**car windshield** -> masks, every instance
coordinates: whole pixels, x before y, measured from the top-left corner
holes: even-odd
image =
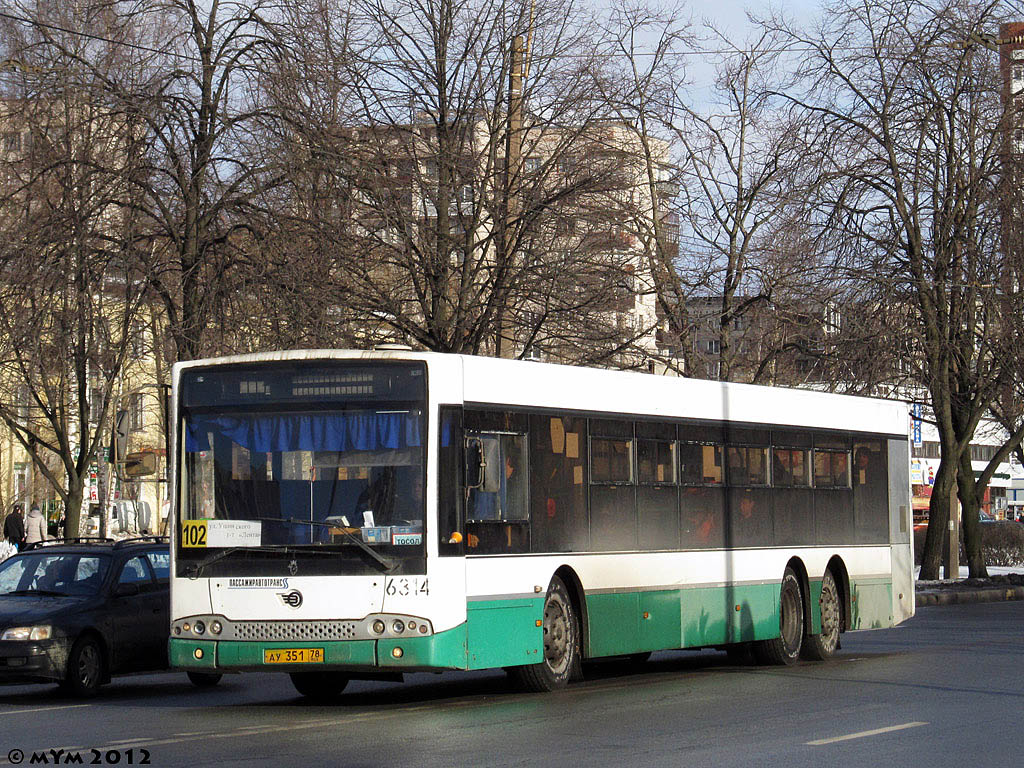
[[[0,563],[0,595],[25,594],[68,596],[88,596],[97,594],[109,567],[110,556],[85,553],[51,552],[35,552],[14,556]]]

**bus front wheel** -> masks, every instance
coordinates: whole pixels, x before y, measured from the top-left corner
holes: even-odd
[[[318,701],[326,701],[332,699],[341,693],[349,682],[349,676],[335,672],[320,672],[318,673],[291,673],[290,675],[293,685],[299,694],[310,699]]]
[[[509,668],[509,674],[521,688],[528,691],[545,692],[564,688],[577,672],[580,662],[580,624],[567,589],[558,576],[552,578],[545,600],[543,618],[543,660],[536,664]]]
[[[757,642],[753,648],[759,663],[773,665],[792,665],[799,657],[803,642],[804,630],[804,615],[802,593],[799,579],[794,571],[787,567],[784,574],[780,594],[780,632],[778,637]]]
[[[196,686],[202,688],[214,687],[219,683],[222,678],[222,673],[215,673],[188,671],[187,676],[191,683]]]
[[[804,658],[818,661],[825,660],[833,656],[838,648],[841,628],[841,605],[837,585],[830,571],[826,571],[822,580],[821,595],[819,602],[821,611],[821,634],[808,636],[803,644],[802,653]]]

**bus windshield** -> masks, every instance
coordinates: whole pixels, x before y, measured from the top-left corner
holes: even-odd
[[[307,573],[327,574],[377,572],[383,569],[415,573],[425,557],[424,538],[425,387],[422,366],[407,363],[366,365],[340,362],[329,367],[321,361],[315,369],[267,365],[243,371],[184,372],[181,393],[182,476],[178,552],[179,570],[194,573],[200,564],[206,575],[269,574],[289,564]],[[337,553],[337,557],[316,557],[327,552]]]

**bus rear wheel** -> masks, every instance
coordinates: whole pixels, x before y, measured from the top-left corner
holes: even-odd
[[[819,602],[821,613],[821,633],[817,635],[812,635],[805,638],[801,654],[804,658],[817,661],[825,660],[832,657],[838,648],[841,628],[841,605],[837,585],[830,571],[826,571],[822,581],[821,594]]]
[[[581,658],[580,645],[580,625],[567,589],[561,579],[555,576],[550,583],[545,600],[543,618],[543,660],[536,664],[509,668],[509,674],[521,689],[534,692],[546,692],[564,688],[578,673]]]
[[[767,640],[758,641],[754,646],[754,653],[760,663],[773,665],[792,665],[799,657],[803,642],[804,630],[804,615],[802,593],[799,579],[791,568],[786,567],[782,583],[780,595],[780,632],[778,637]]]
[[[300,695],[316,701],[328,701],[339,695],[347,685],[350,678],[346,675],[336,672],[306,672],[290,674],[293,685]]]

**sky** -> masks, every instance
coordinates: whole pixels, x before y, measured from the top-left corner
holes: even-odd
[[[820,5],[822,0],[738,0],[689,0],[688,5],[696,19],[707,18],[713,21],[721,29],[727,29],[740,35],[747,29],[746,8],[757,13],[762,13],[771,8],[780,9],[797,18],[804,18],[815,13]]]

